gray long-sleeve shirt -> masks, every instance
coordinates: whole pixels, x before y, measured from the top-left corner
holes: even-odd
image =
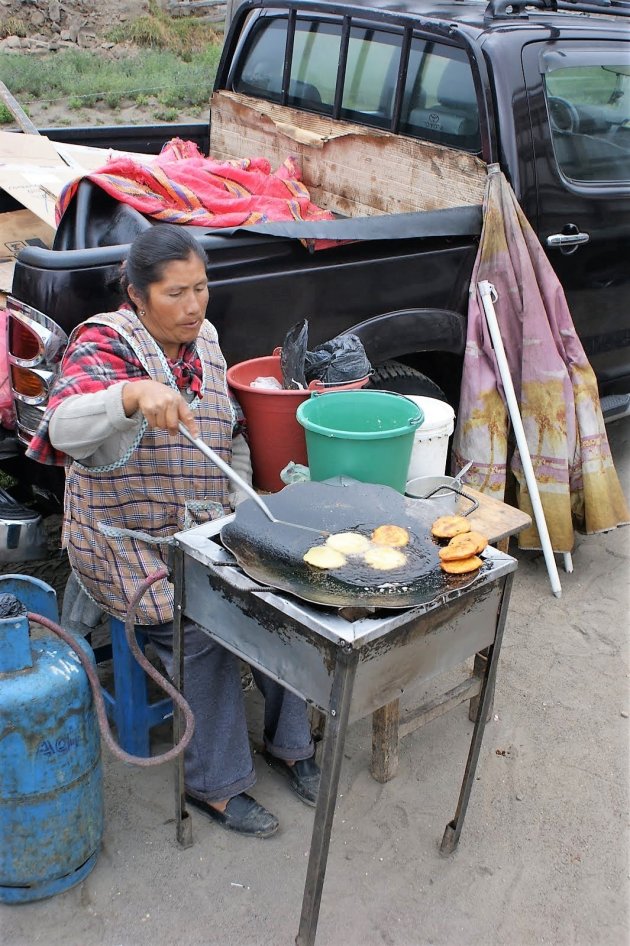
[[[126,417],[122,401],[123,381],[96,392],[70,396],[57,407],[52,416],[49,426],[49,437],[54,447],[89,467],[105,466],[115,462],[125,454],[137,436],[143,417],[139,410],[130,417]],[[251,485],[252,472],[249,448],[243,436],[238,434],[233,440],[232,468]],[[230,483],[230,501],[234,507],[247,496]]]

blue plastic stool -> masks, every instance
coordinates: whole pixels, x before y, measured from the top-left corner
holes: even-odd
[[[164,698],[149,704],[148,687],[148,677],[133,656],[127,643],[124,622],[110,616],[111,654],[113,663],[114,695],[103,688],[102,692],[109,718],[116,726],[119,744],[129,754],[146,757],[150,756],[150,730],[172,716],[173,710],[171,698]],[[149,637],[136,626],[136,637],[139,646],[144,654]]]

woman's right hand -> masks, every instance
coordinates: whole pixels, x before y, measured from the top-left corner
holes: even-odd
[[[123,408],[126,416],[130,417],[139,410],[146,419],[149,427],[153,429],[166,429],[172,434],[177,434],[180,421],[196,438],[199,434],[193,413],[185,399],[176,391],[168,386],[157,381],[148,379],[125,383],[122,392]]]

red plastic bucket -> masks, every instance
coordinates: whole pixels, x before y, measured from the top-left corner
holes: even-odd
[[[253,388],[249,386],[257,377],[274,377],[282,383],[282,373],[279,353],[275,355],[253,359],[232,366],[227,372],[227,380],[245,415],[252,460],[254,484],[258,489],[273,492],[281,489],[285,485],[280,478],[280,471],[291,461],[307,465],[306,443],[304,430],[296,420],[297,406],[309,398],[312,391],[341,391],[363,387],[368,382],[368,376],[340,385],[328,385],[312,381],[307,390],[284,390]]]

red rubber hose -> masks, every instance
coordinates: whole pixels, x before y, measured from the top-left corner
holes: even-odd
[[[129,610],[125,623],[125,631],[128,644],[136,660],[145,671],[183,712],[185,723],[184,731],[179,742],[166,752],[157,756],[149,757],[140,757],[129,754],[122,749],[114,739],[111,731],[99,679],[95,668],[89,657],[70,633],[48,618],[31,612],[26,613],[29,619],[47,628],[60,638],[76,653],[87,676],[92,690],[100,731],[106,744],[114,756],[122,761],[143,767],[159,765],[170,761],[183,752],[191,740],[194,729],[194,717],[190,706],[176,688],[154,668],[139,648],[135,634],[135,614],[139,601],[152,585],[168,576],[167,569],[160,569],[142,582],[130,603]]]

